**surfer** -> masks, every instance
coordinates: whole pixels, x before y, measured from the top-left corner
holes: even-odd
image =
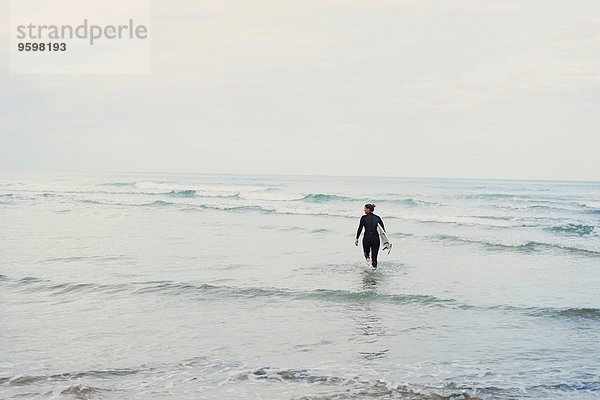
[[[359,238],[364,226],[365,230],[363,238],[363,245],[364,255],[367,263],[372,262],[372,267],[377,269],[377,257],[380,245],[380,240],[377,227],[379,223],[385,232],[385,228],[383,222],[380,217],[374,214],[375,204],[366,204],[364,210],[365,214],[361,218],[356,237],[355,245],[358,246]]]

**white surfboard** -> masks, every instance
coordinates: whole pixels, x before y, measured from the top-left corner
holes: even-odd
[[[390,254],[392,247],[392,246],[386,233],[383,229],[379,223],[377,226],[378,233],[380,238],[380,241],[381,249],[385,251],[386,249],[388,252],[388,254]]]

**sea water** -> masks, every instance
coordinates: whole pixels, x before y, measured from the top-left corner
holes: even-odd
[[[0,173],[0,398],[173,399],[433,399],[600,398],[600,183],[339,177],[125,174],[113,175],[5,172]],[[374,202],[394,245],[392,254],[381,253],[378,271],[371,271],[353,240],[365,202]]]

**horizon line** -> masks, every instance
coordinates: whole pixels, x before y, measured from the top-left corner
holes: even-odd
[[[472,177],[409,176],[389,175],[346,175],[326,174],[276,173],[240,172],[181,172],[169,171],[171,172],[159,171],[79,171],[55,169],[40,170],[34,169],[0,169],[0,173],[11,172],[48,173],[76,174],[83,175],[88,174],[92,175],[109,174],[139,174],[150,175],[154,174],[171,175],[212,175],[235,176],[272,176],[287,177],[311,177],[334,178],[373,178],[406,179],[439,180],[458,180],[485,181],[511,181],[534,182],[552,182],[556,183],[565,182],[590,183],[600,183],[600,180],[576,179],[551,179],[529,178],[494,178]]]

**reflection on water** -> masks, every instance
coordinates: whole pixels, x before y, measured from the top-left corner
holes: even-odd
[[[381,277],[381,274],[376,269],[375,271],[371,270],[366,270],[363,274],[363,285],[362,289],[366,291],[371,290],[376,291],[377,287],[378,279],[382,278]]]
[[[361,336],[357,340],[363,345],[358,353],[361,358],[367,360],[375,360],[384,358],[389,349],[381,349],[378,338],[386,334],[385,333],[381,317],[377,311],[377,305],[367,300],[357,308],[356,319],[356,329]],[[377,292],[378,281],[382,278],[381,272],[370,270],[366,270],[363,274],[363,281],[362,290],[366,292]]]

